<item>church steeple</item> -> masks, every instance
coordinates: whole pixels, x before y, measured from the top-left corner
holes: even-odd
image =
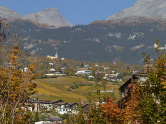
[[[55,58],[58,59],[58,53],[56,51]]]

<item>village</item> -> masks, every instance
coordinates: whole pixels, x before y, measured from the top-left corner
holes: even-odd
[[[135,0],[131,2],[107,0],[105,1],[48,1],[44,0],[38,1],[21,1],[17,0],[13,1],[2,1],[0,7],[0,124],[166,124],[166,45],[165,41],[166,37],[166,1],[162,0]]]
[[[40,122],[36,122],[36,124],[53,123],[59,123],[59,124],[63,123],[64,119],[64,117],[62,120],[62,116],[67,115],[73,116],[77,116],[80,112],[81,109],[84,113],[86,118],[88,119],[88,114],[90,111],[88,100],[80,100],[79,102],[69,103],[65,102],[62,96],[62,99],[55,99],[55,101],[51,101],[39,99],[40,95],[43,95],[41,94],[36,94],[34,99],[33,97],[31,100],[32,106],[28,108],[29,110],[33,112],[37,112],[40,116],[44,116],[40,120]],[[108,81],[106,82],[111,82],[116,85],[116,82],[123,82],[121,77],[117,77],[121,74],[118,72],[112,70],[111,73],[108,73],[109,67],[103,67],[104,72],[97,72],[92,74],[93,69],[88,65],[84,65],[78,69],[75,73],[76,78],[77,77],[81,76],[81,77],[86,75],[88,81],[95,81],[95,76],[100,78],[99,82],[103,80]],[[119,108],[123,108],[125,103],[125,99],[130,96],[132,84],[132,80],[141,82],[142,86],[148,79],[147,73],[140,73],[136,70],[131,73],[133,74],[131,77],[127,76],[129,77],[127,81],[123,83],[122,84],[119,89],[120,89],[120,96],[121,98],[117,101]],[[46,78],[54,78],[54,76],[60,77],[64,77],[68,75],[62,72],[64,68],[57,69],[60,71],[56,71],[56,65],[53,63],[49,63],[50,66],[49,73],[46,73]],[[109,98],[109,95],[108,98],[95,101],[92,103],[96,106],[100,106],[101,104],[105,104]],[[49,59],[54,60],[58,59],[58,55],[56,52],[55,56],[47,56]],[[110,89],[106,91],[98,91],[101,92],[114,92],[114,89]],[[96,64],[95,64],[93,68],[97,67],[100,65]],[[75,82],[79,84],[84,82]],[[26,67],[24,70],[26,71]]]

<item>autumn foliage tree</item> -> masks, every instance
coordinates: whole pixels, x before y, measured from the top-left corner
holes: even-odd
[[[126,97],[126,102],[122,105],[125,106],[123,109],[118,108],[117,103],[116,105],[113,99],[112,99],[107,103],[103,105],[102,106],[103,111],[103,116],[107,116],[110,122],[113,123],[117,123],[121,124],[126,123],[131,123],[132,117],[133,119],[133,123],[149,124],[164,123],[166,122],[166,71],[166,58],[165,51],[163,50],[161,51],[157,48],[161,48],[159,43],[157,39],[156,42],[158,47],[154,50],[157,52],[157,56],[152,62],[152,60],[148,54],[143,54],[144,56],[144,61],[146,66],[147,74],[147,79],[144,83],[139,80],[133,80],[133,85],[131,85],[130,93],[128,97]],[[132,101],[131,99],[132,96]]]
[[[166,119],[166,94],[166,59],[165,50],[161,51],[157,48],[160,48],[160,45],[157,39],[156,42],[156,43],[158,47],[154,50],[157,52],[157,57],[156,57],[153,62],[152,60],[148,54],[143,54],[144,56],[144,61],[146,66],[147,74],[148,79],[144,82],[137,81],[133,87],[132,90],[131,95],[133,95],[133,122],[137,123],[148,124],[148,123],[152,124],[161,123],[165,123]],[[126,121],[130,122],[131,118],[131,98],[126,104],[126,109],[125,107],[126,115]]]
[[[159,122],[161,123],[165,123],[166,121],[166,80],[166,59],[165,50],[161,51],[157,48],[160,48],[160,44],[156,38],[156,43],[158,47],[156,47],[155,51],[157,52],[157,56],[159,56],[154,59],[154,61],[151,61],[150,56],[146,54],[144,54],[144,58],[146,67],[147,68],[148,80],[144,85],[144,87],[140,87],[140,97],[138,97],[139,102],[139,106],[141,113],[140,119],[142,122],[143,123],[148,123],[155,124]]]
[[[9,60],[8,65],[1,65],[0,68],[0,123],[7,124],[19,124],[30,123],[31,119],[31,113],[28,108],[29,107],[31,106],[30,100],[31,94],[32,96],[35,92],[35,89],[36,85],[33,81],[36,75],[32,74],[32,69],[35,67],[32,65],[30,65],[27,72],[22,72],[19,70],[19,66],[17,62],[18,55],[19,49],[16,35],[14,35],[13,45],[11,49],[11,52],[9,56],[10,62]],[[2,25],[2,21],[0,21],[0,42],[1,47],[3,47],[6,41],[6,36],[7,38],[8,33],[5,33],[6,30],[8,25],[6,24],[3,30]]]
[[[112,124],[124,124],[125,120],[125,110],[118,107],[118,104],[116,104],[114,99],[110,98],[108,102],[102,105],[101,104],[102,112],[103,117],[107,117],[108,121]]]

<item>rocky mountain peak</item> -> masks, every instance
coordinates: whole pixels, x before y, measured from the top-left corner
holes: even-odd
[[[51,26],[54,26],[55,28],[67,26],[72,26],[72,24],[70,23],[61,16],[59,12],[56,8],[50,7],[52,8],[48,8],[38,12],[30,14],[24,16],[24,19],[27,19],[37,22]]]
[[[108,20],[115,20],[120,19],[131,16],[136,16],[140,17],[142,16],[150,18],[155,16],[158,15],[158,17],[163,18],[161,19],[166,19],[166,0],[138,0],[134,5],[134,6],[123,10],[123,11],[120,12],[112,15],[113,16],[108,17],[107,21]]]
[[[21,19],[22,17],[22,15],[16,12],[15,12],[12,10],[0,5],[0,17],[3,18],[8,18]]]
[[[58,13],[60,12],[55,8],[53,7],[49,7],[51,8],[47,8],[42,11],[48,12],[53,11],[54,11]]]

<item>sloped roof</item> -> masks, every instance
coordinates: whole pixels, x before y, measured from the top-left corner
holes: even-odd
[[[60,99],[55,101],[54,100],[53,104],[61,101],[61,102],[65,102],[64,101]]]

